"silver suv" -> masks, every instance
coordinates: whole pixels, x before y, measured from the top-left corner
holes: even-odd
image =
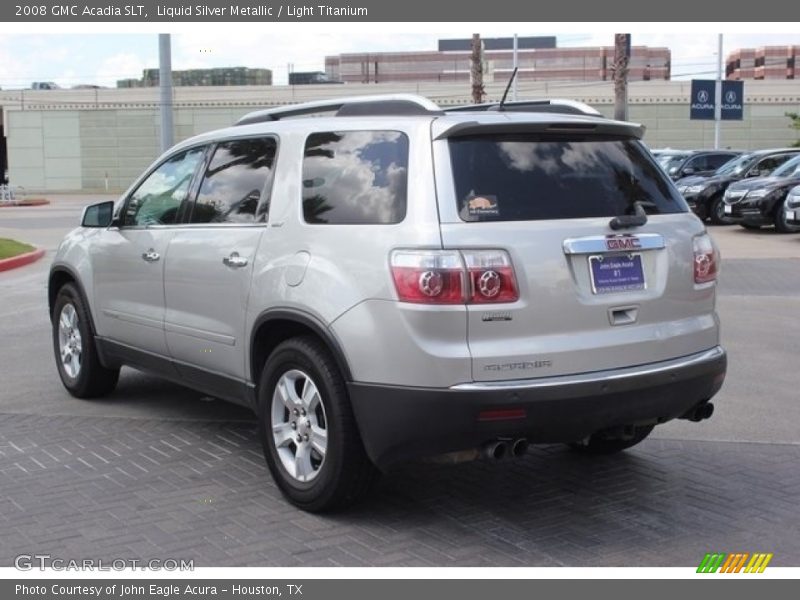
[[[605,119],[588,106],[566,101],[495,104],[444,110],[424,98],[403,95],[358,98],[272,109],[247,115],[232,127],[188,139],[161,156],[116,203],[104,202],[86,208],[81,227],[69,233],[58,249],[48,281],[56,363],[65,388],[77,398],[111,393],[124,364],[252,408],[257,414],[266,460],[277,484],[291,502],[309,511],[346,506],[364,493],[378,471],[413,458],[443,456],[448,460],[522,455],[530,443],[564,442],[587,454],[616,452],[644,440],[654,426],[674,418],[707,419],[727,368],[714,303],[719,254],[703,226],[639,140],[644,130],[638,125]]]

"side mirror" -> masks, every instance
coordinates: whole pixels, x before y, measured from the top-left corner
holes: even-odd
[[[683,169],[682,174],[686,176],[688,176],[693,175],[696,171],[694,167],[687,167]]]
[[[111,225],[113,219],[114,201],[106,201],[88,206],[84,209],[81,221],[81,226],[91,228],[105,228]]]

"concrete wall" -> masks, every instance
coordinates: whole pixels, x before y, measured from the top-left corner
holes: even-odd
[[[57,191],[104,191],[123,191],[159,154],[160,130],[156,90],[94,90],[96,102],[68,91],[41,92],[32,100],[29,93],[15,100],[14,92],[0,91],[6,129],[10,182],[30,190]],[[445,106],[470,102],[461,86],[419,84],[413,88],[387,84],[377,85],[302,86],[263,89],[223,90],[216,88],[176,88],[175,142],[203,132],[228,126],[243,114],[262,107],[335,96],[383,93],[418,92]],[[645,141],[651,148],[713,148],[714,125],[713,121],[692,121],[688,119],[690,82],[636,82],[629,89],[629,118],[647,126]],[[723,121],[721,127],[721,146],[738,149],[789,146],[798,139],[798,132],[790,128],[785,112],[800,112],[800,82],[746,82],[745,119],[741,122]],[[603,82],[590,86],[550,83],[520,85],[520,98],[551,97],[573,98],[589,103],[608,116],[613,115],[613,87]],[[488,100],[499,100],[504,85],[492,85],[487,88]]]
[[[7,115],[7,142],[10,183],[30,189],[79,190],[83,188],[81,175],[82,161],[78,111],[62,111],[51,113],[37,111],[25,112],[10,111]]]

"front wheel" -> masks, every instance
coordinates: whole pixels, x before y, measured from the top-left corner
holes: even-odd
[[[723,200],[722,195],[717,195],[711,199],[708,210],[709,219],[712,224],[718,225],[729,224],[724,211],[725,203]]]
[[[89,398],[104,396],[112,392],[116,386],[119,375],[119,369],[107,369],[100,363],[91,326],[89,313],[76,287],[71,284],[65,284],[58,292],[53,309],[52,322],[52,333],[54,353],[59,375],[64,386],[74,397]]]
[[[345,383],[332,356],[320,341],[310,335],[284,341],[271,354],[263,370],[258,396],[259,430],[267,464],[279,489],[291,502],[303,510],[318,512],[346,507],[354,503],[366,493],[376,477],[377,471],[365,453],[349,400]]]
[[[785,207],[781,204],[775,208],[775,214],[773,219],[775,228],[779,233],[795,233],[800,231],[800,228],[789,224],[787,220]]]
[[[653,431],[654,425],[633,427],[629,435],[617,437],[608,437],[600,433],[592,435],[586,440],[582,442],[570,444],[570,447],[578,452],[589,455],[604,455],[613,454],[635,446],[646,438]]]

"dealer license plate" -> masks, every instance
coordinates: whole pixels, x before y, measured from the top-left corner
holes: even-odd
[[[605,294],[641,290],[645,288],[645,279],[642,264],[641,254],[631,254],[629,255],[598,255],[589,257],[591,283],[593,294]]]

